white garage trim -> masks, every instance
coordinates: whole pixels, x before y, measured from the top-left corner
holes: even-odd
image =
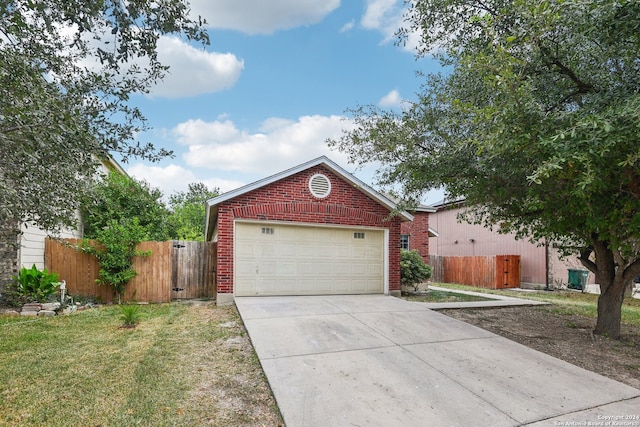
[[[384,247],[380,248],[378,244],[372,245],[370,241],[366,253],[375,253],[370,250],[376,251],[375,247],[381,249],[377,259],[380,260],[380,253],[382,258],[382,275],[377,277],[382,279],[382,290],[379,286],[375,292],[381,291],[385,294],[389,294],[389,229],[378,227],[354,226],[348,226],[336,224],[325,224],[307,223],[287,221],[270,221],[248,220],[235,220],[233,233],[234,237],[234,248],[233,252],[234,260],[234,276],[233,280],[234,286],[234,295],[239,296],[247,296],[247,288],[242,288],[238,276],[240,275],[245,278],[252,274],[253,263],[246,262],[253,257],[247,254],[244,259],[238,248],[238,231],[239,225],[247,224],[248,225],[252,224],[256,226],[256,232],[261,231],[261,234],[272,235],[274,227],[277,234],[277,226],[290,231],[295,231],[294,228],[309,228],[306,231],[312,232],[319,229],[325,228],[328,230],[348,230],[354,232],[354,239],[356,234],[362,233],[366,234],[367,230],[375,232],[372,236]],[[300,294],[315,294],[332,293],[320,290],[317,292],[309,293],[307,287],[307,291]],[[264,268],[268,268],[272,265],[267,263],[259,268],[262,272]],[[351,270],[353,273],[353,267],[358,268],[357,264],[344,264],[345,267],[351,265]],[[344,239],[344,232],[338,232],[337,236],[343,236],[338,239]],[[343,294],[352,292],[345,292],[343,288],[337,292]],[[243,245],[242,250],[252,250]],[[261,245],[256,245],[253,250],[262,250],[257,248]],[[365,263],[360,266],[361,270],[367,264]],[[376,280],[376,283],[380,284],[380,280]],[[248,231],[245,227],[242,232]],[[360,293],[358,290],[352,293]],[[278,250],[283,249],[280,245]],[[342,248],[349,248],[343,245]],[[299,266],[294,268],[300,268],[300,265],[295,264]],[[354,253],[352,248],[350,253]],[[269,277],[267,273],[264,277]],[[378,260],[378,269],[380,265]],[[240,265],[241,261],[245,263]],[[245,242],[249,241],[245,238]],[[307,264],[311,266],[314,264]],[[256,272],[258,268],[256,265]],[[372,270],[365,270],[368,272]],[[283,287],[286,289],[286,285]],[[273,293],[275,296],[277,293]]]

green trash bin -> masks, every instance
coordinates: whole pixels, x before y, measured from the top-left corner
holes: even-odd
[[[584,291],[586,288],[586,284],[589,272],[584,270],[570,269],[568,271],[568,289],[574,289]]]

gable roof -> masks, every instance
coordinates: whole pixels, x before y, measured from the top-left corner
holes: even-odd
[[[206,201],[206,224],[205,235],[207,240],[211,237],[210,235],[213,231],[213,226],[217,218],[217,206],[222,203],[249,192],[260,188],[303,171],[315,166],[322,165],[382,205],[392,211],[397,209],[397,204],[384,195],[369,186],[325,156],[322,156],[304,163],[263,179],[251,183],[239,188],[222,194]],[[400,211],[398,214],[403,221],[413,221],[413,216],[405,211]]]

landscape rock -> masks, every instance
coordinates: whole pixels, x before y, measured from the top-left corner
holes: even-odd
[[[56,314],[56,312],[51,310],[42,310],[37,313],[38,316],[55,316]]]
[[[53,311],[57,310],[59,308],[61,304],[59,302],[55,302],[53,303],[48,303],[42,304],[42,310]]]
[[[38,315],[38,311],[21,311],[20,315],[23,316],[30,316],[34,317]]]
[[[22,313],[27,312],[36,312],[36,313],[42,309],[42,304],[38,303],[28,303],[23,306],[21,311]]]

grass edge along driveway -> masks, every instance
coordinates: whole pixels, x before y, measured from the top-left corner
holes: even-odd
[[[499,295],[547,302],[552,303],[555,311],[559,313],[568,315],[575,314],[586,316],[595,319],[597,316],[597,305],[598,295],[571,290],[562,290],[546,291],[542,290],[523,292],[512,290],[495,290],[450,283],[434,283],[432,285],[453,290],[460,290]],[[635,327],[640,327],[640,299],[625,295],[624,301],[622,307],[622,323]]]

